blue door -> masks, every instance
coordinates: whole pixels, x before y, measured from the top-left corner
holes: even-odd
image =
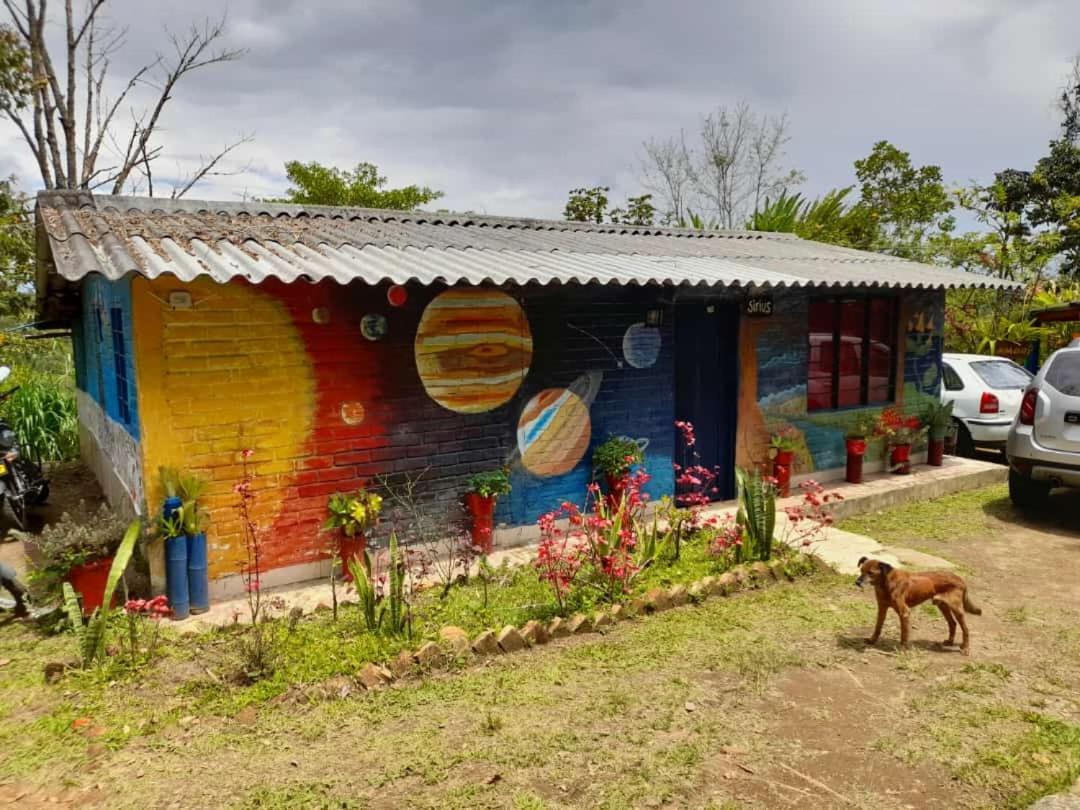
[[[676,436],[677,464],[699,464],[718,473],[709,497],[713,500],[729,500],[735,496],[735,449],[739,370],[739,306],[733,301],[687,300],[676,302],[674,327],[676,360],[675,379],[675,403],[676,419],[691,422],[695,429],[697,458],[682,459],[684,443]]]

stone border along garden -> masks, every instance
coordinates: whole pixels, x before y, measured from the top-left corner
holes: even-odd
[[[708,575],[689,584],[679,583],[666,588],[654,587],[644,595],[590,614],[577,613],[568,618],[556,617],[547,622],[532,618],[519,628],[510,623],[497,631],[493,629],[484,630],[471,640],[464,629],[451,625],[443,626],[438,632],[438,641],[429,640],[413,651],[403,650],[385,666],[369,661],[353,680],[366,690],[378,689],[408,678],[446,667],[451,662],[516,653],[557,639],[605,631],[619,622],[671,609],[700,603],[710,598],[731,596],[743,590],[757,589],[813,573],[822,562],[811,555],[796,553],[788,557],[739,565],[718,576]]]

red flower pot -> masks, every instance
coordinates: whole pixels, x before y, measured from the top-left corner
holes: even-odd
[[[341,559],[343,580],[350,583],[353,579],[349,564],[350,559],[355,559],[361,564],[365,564],[364,551],[366,547],[366,538],[362,533],[352,537],[342,535],[339,539],[339,555]]]
[[[850,483],[857,484],[862,483],[864,455],[867,449],[867,442],[863,439],[846,439],[846,446],[847,453],[846,464],[846,471],[845,480]]]
[[[787,450],[777,450],[773,460],[773,477],[777,479],[778,493],[780,497],[787,497],[790,493],[790,482],[794,457],[794,452]]]
[[[67,580],[82,597],[82,606],[84,615],[89,615],[97,608],[102,606],[108,576],[114,558],[110,556],[74,566],[68,571]],[[117,597],[114,595],[113,604]]]
[[[910,458],[911,444],[894,445],[891,450],[890,461],[892,472],[896,474],[910,474]]]
[[[625,489],[626,476],[620,476],[608,473],[605,477],[608,493],[607,497],[608,505],[612,510],[616,510],[620,507]]]
[[[939,467],[943,465],[943,460],[945,443],[944,439],[930,439],[928,446],[928,454],[927,463],[932,466],[937,466]]]
[[[497,499],[493,496],[486,497],[474,492],[464,494],[464,505],[472,520],[471,535],[474,546],[478,548],[485,554],[491,553],[493,546],[494,514]]]

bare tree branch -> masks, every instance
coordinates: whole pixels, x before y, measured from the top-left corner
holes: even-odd
[[[237,147],[249,143],[254,139],[252,135],[241,135],[240,139],[226,146],[219,152],[207,159],[200,156],[202,164],[179,188],[174,187],[171,194],[172,199],[178,199],[184,196],[193,186],[206,177],[211,176],[227,176],[237,174],[245,171],[246,167],[241,169],[224,171],[215,169],[219,162]]]
[[[643,185],[660,198],[666,207],[665,219],[675,224],[685,222],[693,178],[691,156],[686,144],[685,133],[680,131],[679,136],[664,140],[650,139],[642,144],[643,154],[640,163],[640,172]]]
[[[160,94],[148,117],[133,151],[128,154],[115,183],[113,193],[118,194],[138,161],[143,149],[155,130],[162,111],[169,100],[176,83],[187,73],[209,65],[232,61],[245,54],[243,50],[212,51],[213,44],[224,34],[225,17],[214,25],[207,21],[202,30],[195,26],[191,27],[186,38],[182,39],[174,35],[169,35],[175,49],[175,60],[167,70]]]
[[[75,0],[64,0],[63,19],[50,21],[48,0],[0,0],[29,56],[28,109],[0,109],[14,123],[36,159],[45,188],[99,188],[107,177],[115,194],[121,192],[134,170],[149,175],[151,163],[162,151],[153,142],[161,117],[181,78],[203,67],[230,62],[242,56],[246,51],[217,47],[225,31],[226,18],[191,26],[184,36],[168,34],[173,53],[170,57],[159,57],[135,71],[114,99],[105,98],[110,56],[124,44],[125,32],[98,25],[107,0],[85,0],[85,10],[80,16],[74,9]],[[116,116],[136,87],[142,84],[159,87],[154,103],[141,112],[132,111],[132,126],[122,147],[115,136]],[[207,159],[173,194],[184,194],[200,179],[222,172],[217,168],[225,155],[251,138],[244,138]],[[45,33],[50,24],[63,26],[62,56],[55,62]],[[96,166],[106,142],[117,148],[120,162],[102,171]],[[160,79],[151,85],[150,78],[160,69]],[[152,188],[152,175],[145,178]]]

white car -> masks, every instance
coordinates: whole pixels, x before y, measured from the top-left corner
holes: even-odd
[[[989,447],[1004,451],[1012,423],[1020,407],[1022,396],[1032,379],[1032,374],[1021,366],[1005,358],[982,355],[945,353],[943,357],[941,396],[942,402],[954,401],[953,415],[957,426],[957,452],[963,456],[972,456],[976,446]]]
[[[1043,502],[1053,487],[1080,488],[1080,347],[1069,346],[1053,353],[1024,393],[1021,406],[1009,433],[1007,451],[1010,463],[1009,480],[1010,497],[1015,504],[1022,507],[1036,506]]]

